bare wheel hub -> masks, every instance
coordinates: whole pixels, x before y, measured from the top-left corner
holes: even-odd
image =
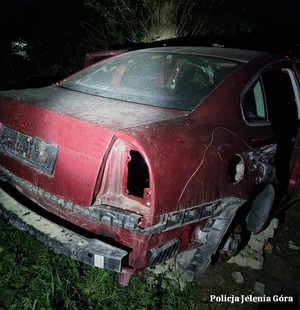
[[[241,225],[237,225],[231,233],[226,240],[222,249],[221,248],[219,252],[220,254],[220,259],[222,262],[226,262],[227,261],[233,256],[237,253],[240,247],[241,242],[242,238],[242,229]]]

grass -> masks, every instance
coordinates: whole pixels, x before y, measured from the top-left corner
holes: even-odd
[[[147,282],[147,273],[139,277],[132,276],[129,287],[121,287],[118,283],[118,277],[116,273],[106,271],[85,265],[61,255],[57,255],[50,249],[27,234],[18,230],[5,220],[0,218],[0,309],[40,310],[61,309],[83,310],[98,309],[198,309],[199,297],[195,288],[190,284],[181,292],[179,284],[176,280],[167,279],[161,276],[155,276],[155,285]]]
[[[26,233],[19,231],[5,220],[0,218],[0,310],[58,310],[63,309],[80,310],[131,309],[142,310],[146,309],[181,310],[253,309],[257,309],[257,305],[251,304],[209,303],[209,295],[246,295],[251,293],[256,281],[266,283],[266,288],[270,289],[275,284],[288,296],[292,294],[291,287],[284,282],[283,276],[288,274],[293,276],[293,281],[299,279],[299,251],[288,250],[288,241],[293,240],[299,245],[300,232],[299,227],[300,215],[299,202],[288,210],[284,221],[271,241],[275,249],[266,261],[272,267],[267,270],[255,270],[230,264],[213,266],[193,284],[189,284],[182,292],[178,281],[169,279],[161,275],[156,276],[147,272],[140,277],[133,276],[128,287],[123,287],[118,284],[118,277],[116,273],[106,271],[82,264],[62,255],[57,255],[50,249]],[[245,281],[242,285],[234,282],[231,273],[237,270],[241,270],[245,277]],[[278,274],[270,271],[280,268],[283,263],[285,267]],[[277,259],[282,264],[275,268]],[[151,277],[153,281],[151,283],[147,280]],[[288,278],[291,283],[292,278]]]

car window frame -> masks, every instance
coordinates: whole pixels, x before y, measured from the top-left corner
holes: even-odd
[[[268,110],[265,92],[263,80],[262,75],[263,73],[277,69],[288,69],[291,82],[295,95],[296,102],[298,115],[298,119],[300,120],[300,82],[298,81],[296,69],[300,67],[300,63],[296,62],[286,61],[280,61],[275,63],[268,65],[260,70],[248,83],[244,88],[240,98],[240,106],[243,119],[246,124],[251,127],[262,126],[271,126],[271,122],[268,118]],[[266,120],[256,120],[249,122],[245,116],[244,109],[244,98],[249,89],[253,87],[258,80],[260,80],[262,88],[264,100],[264,104],[267,118]]]
[[[244,122],[249,126],[271,126],[271,123],[268,118],[268,110],[266,100],[265,92],[261,74],[263,72],[259,72],[247,85],[244,89],[241,95],[241,110]],[[260,82],[263,98],[266,117],[265,119],[249,121],[246,117],[245,114],[244,104],[245,100],[245,96],[248,92],[251,89],[255,87],[255,85],[258,81]]]

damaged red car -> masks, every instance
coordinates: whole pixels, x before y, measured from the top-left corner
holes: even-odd
[[[299,119],[300,113],[299,82],[299,62],[290,58],[261,52],[223,48],[185,47],[162,47],[129,52],[100,62],[54,85],[38,89],[0,91],[0,213],[21,230],[27,231],[59,253],[96,267],[118,272],[120,283],[127,284],[132,274],[138,274],[147,267],[152,267],[176,257],[176,263],[179,269],[191,275],[203,272],[215,256],[220,255],[223,260],[235,255],[241,246],[243,232],[248,231],[255,233],[262,231],[272,217],[282,209],[278,202],[296,197],[299,190]]]

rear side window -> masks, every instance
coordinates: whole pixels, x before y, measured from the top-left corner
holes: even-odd
[[[267,120],[267,119],[264,96],[262,86],[262,84],[260,80],[258,80],[247,90],[244,96],[243,105],[244,116],[247,122],[251,123],[256,122]]]

